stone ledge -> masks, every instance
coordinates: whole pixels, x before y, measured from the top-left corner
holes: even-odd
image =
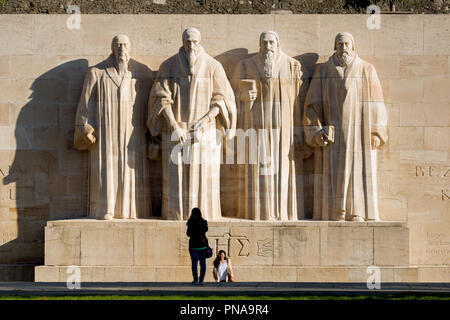
[[[366,283],[369,276],[366,267],[351,267],[341,266],[319,267],[233,267],[238,282],[340,282],[361,282]],[[81,282],[188,282],[192,281],[190,266],[81,266]],[[396,267],[381,267],[381,282],[424,282],[445,283],[450,282],[449,276],[450,266],[431,267],[411,266],[398,266]],[[70,274],[66,274],[67,266],[40,266],[35,268],[35,282],[66,282]],[[212,268],[208,263],[205,282],[214,282],[212,274]],[[430,275],[424,277],[424,272]]]
[[[293,222],[271,221],[257,221],[241,219],[227,218],[223,218],[218,221],[208,221],[209,226],[237,225],[239,226],[243,224],[249,227],[267,227],[268,225],[285,226],[292,226],[296,227],[301,226],[325,226],[350,227],[363,226],[376,227],[380,226],[387,227],[406,227],[408,222],[396,221],[378,221],[358,222],[342,221],[344,222],[332,221],[306,220],[301,220]],[[47,223],[47,227],[58,226],[66,226],[68,223],[71,227],[88,225],[90,226],[113,227],[125,227],[150,224],[154,225],[163,226],[178,224],[185,226],[187,221],[173,221],[157,219],[125,219],[101,220],[86,218],[83,219],[71,219],[48,221]]]

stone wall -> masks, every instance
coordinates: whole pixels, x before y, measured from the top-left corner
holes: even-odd
[[[87,200],[87,155],[72,148],[73,126],[76,106],[86,69],[109,56],[110,41],[116,33],[128,34],[132,43],[132,56],[156,72],[163,60],[176,53],[181,43],[181,31],[188,26],[196,26],[202,33],[202,43],[207,52],[221,61],[228,73],[238,59],[257,51],[259,32],[272,29],[280,33],[282,50],[302,62],[306,82],[311,75],[316,63],[325,61],[332,52],[334,36],[338,31],[350,31],[355,37],[357,50],[360,56],[375,65],[382,84],[389,117],[390,140],[379,153],[379,189],[380,213],[383,220],[406,221],[410,230],[410,265],[448,265],[450,246],[450,155],[449,151],[450,91],[450,19],[446,16],[410,15],[381,15],[381,30],[369,30],[366,26],[367,15],[118,15],[81,15],[81,29],[67,29],[68,15],[2,15],[0,21],[0,176],[0,264],[44,264],[44,227],[47,220],[85,217]],[[305,209],[311,212],[311,179],[305,174]],[[223,198],[223,212],[233,215],[233,199]],[[160,177],[159,163],[153,163],[154,185],[158,185]],[[158,211],[159,190],[153,186],[154,212]],[[311,160],[306,160],[306,172],[311,172]],[[230,187],[223,178],[222,191]]]

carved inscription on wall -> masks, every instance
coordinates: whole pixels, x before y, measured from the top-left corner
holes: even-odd
[[[11,241],[17,238],[18,236],[18,232],[16,231],[6,231],[4,232],[0,232],[0,245],[2,245]]]
[[[43,165],[45,164],[37,165],[31,165],[28,167],[24,167],[20,165],[16,164],[12,165],[0,165],[0,177],[5,177],[9,176],[20,177],[25,175],[34,174],[49,174],[50,172],[50,165]]]
[[[257,259],[272,258],[274,254],[274,243],[272,239],[268,238],[255,238],[242,234],[234,234],[227,231],[225,232],[214,232],[213,230],[207,234],[209,245],[213,250],[214,258],[220,250],[224,250],[230,258],[241,260],[242,259]],[[189,255],[188,251],[189,243],[188,237],[181,240],[181,247],[180,245],[181,254],[185,256]]]
[[[248,257],[250,254],[250,241],[247,236],[243,235],[233,235],[227,232],[223,234],[210,235],[208,236],[210,243],[210,245],[213,249],[216,254],[220,250],[225,250],[228,256],[232,257],[236,256],[243,257]]]
[[[428,232],[427,235],[427,248],[426,250],[427,254],[440,255],[448,258],[450,255],[450,239],[447,234],[432,232]]]
[[[446,189],[441,191],[442,193],[442,200],[450,200],[450,192]]]
[[[23,165],[15,163],[13,164],[0,164],[0,206],[13,208],[18,206],[31,205],[38,199],[42,198],[43,199],[48,195],[46,179],[51,172],[50,164],[31,164]]]
[[[424,176],[429,177],[442,177],[442,178],[446,177],[450,178],[450,166],[418,166],[420,165],[416,166],[416,176],[419,177],[419,176],[424,177]]]
[[[415,168],[415,176],[418,177],[424,177],[442,179],[450,178],[450,166],[443,166],[421,165],[417,165]],[[441,200],[443,201],[450,200],[450,194],[449,190],[447,186],[443,186],[441,190]]]
[[[262,240],[258,240],[257,243],[257,255],[260,256],[265,257],[269,257],[273,256],[274,252],[274,244],[272,240],[270,239],[266,239]]]

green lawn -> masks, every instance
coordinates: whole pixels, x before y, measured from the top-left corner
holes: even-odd
[[[98,296],[0,296],[0,300],[450,300],[450,294],[436,294],[432,295],[424,294],[397,294],[395,295],[346,295],[290,295],[268,296],[196,296],[174,295],[146,296],[124,296],[120,295]]]

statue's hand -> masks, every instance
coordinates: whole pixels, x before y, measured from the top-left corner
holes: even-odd
[[[381,139],[376,135],[372,135],[371,138],[371,146],[373,150],[374,150],[380,147],[381,143]]]
[[[313,140],[316,146],[323,147],[327,146],[328,142],[327,141],[327,137],[324,131],[322,131],[322,130],[315,134]]]
[[[195,122],[193,126],[193,130],[200,130],[204,131],[206,127],[206,126],[210,121],[210,120],[209,116],[206,115],[199,120]]]
[[[172,141],[179,142],[183,144],[185,144],[187,140],[187,136],[185,131],[177,125],[173,128],[172,139]]]
[[[87,146],[91,146],[96,143],[96,138],[94,134],[94,132],[90,132],[92,133],[88,133],[84,138],[84,141]]]

